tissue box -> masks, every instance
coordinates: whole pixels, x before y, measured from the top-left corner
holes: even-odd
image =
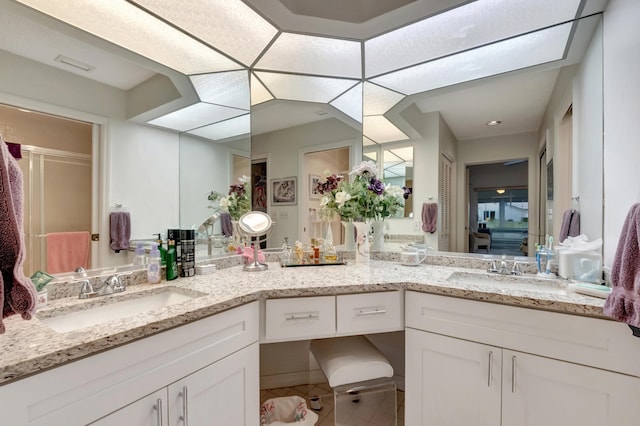
[[[591,251],[577,251],[568,249],[559,251],[559,258],[558,273],[561,277],[586,282],[591,282],[595,283],[600,282],[600,271],[602,259],[600,253]]]

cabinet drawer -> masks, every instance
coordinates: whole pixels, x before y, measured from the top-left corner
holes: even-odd
[[[302,340],[323,337],[330,337],[335,335],[335,296],[320,296],[318,297],[309,297],[266,300],[265,316],[265,340],[270,342],[292,340]]]
[[[375,333],[404,330],[404,297],[402,291],[392,291],[388,292],[345,295],[337,295],[337,334],[341,335],[365,333]]]

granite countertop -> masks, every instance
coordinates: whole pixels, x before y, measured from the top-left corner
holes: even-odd
[[[503,288],[492,283],[468,283],[448,280],[452,274],[487,274],[481,270],[448,266],[446,260],[437,265],[404,266],[396,262],[373,260],[368,264],[356,264],[315,267],[283,268],[276,263],[270,263],[267,271],[251,273],[243,271],[241,265],[218,270],[209,275],[201,275],[153,285],[149,284],[130,285],[124,293],[90,299],[90,303],[107,304],[151,291],[161,291],[167,287],[196,296],[182,303],[74,331],[58,334],[40,320],[48,315],[71,311],[88,301],[70,297],[52,300],[29,321],[13,316],[4,320],[7,331],[0,338],[2,349],[0,356],[0,385],[108,349],[262,298],[273,298],[344,294],[403,289],[550,311],[603,318],[604,299],[576,294],[570,291],[558,293],[530,292],[508,285]],[[549,280],[552,285],[562,287],[567,285],[565,281]],[[492,274],[492,282],[501,277]]]

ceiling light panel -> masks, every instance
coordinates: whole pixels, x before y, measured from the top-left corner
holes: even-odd
[[[254,73],[266,86],[277,99],[282,99],[313,102],[327,103],[334,99],[357,83],[355,80],[330,78],[324,77],[315,77],[277,73],[259,72]]]
[[[241,116],[206,126],[189,131],[187,133],[206,138],[211,140],[218,141],[251,133],[250,132],[250,114],[246,114]]]
[[[571,23],[568,23],[472,50],[388,74],[372,79],[376,83],[394,90],[410,95],[502,73],[562,59],[571,29]]]
[[[279,71],[318,75],[323,75],[335,77],[361,78],[362,72],[360,42],[338,39],[287,33],[282,33],[256,64],[256,68]]]
[[[138,4],[179,27],[203,41],[213,46],[247,66],[253,63],[259,55],[278,32],[276,28],[240,0],[191,0],[187,2],[171,0],[135,0],[134,3]]]
[[[187,75],[221,71],[236,70],[242,68],[239,64],[174,28],[164,23],[133,5],[124,1],[58,0],[19,0],[17,1],[67,23]]]
[[[378,143],[384,143],[405,140],[410,138],[384,116],[370,116],[363,118],[363,133],[372,140]]]
[[[370,77],[469,49],[570,20],[576,17],[580,0],[485,0],[476,1],[374,38],[365,42],[365,65],[366,77]]]
[[[250,106],[250,96],[248,76],[248,71],[243,70],[228,72],[196,75],[189,77],[201,101],[226,106],[249,110]]]
[[[330,103],[333,106],[346,114],[358,122],[362,124],[362,109],[363,101],[362,84],[359,83],[351,89]]]
[[[246,111],[215,105],[204,103],[198,103],[157,118],[147,123],[183,132],[184,132],[210,124],[229,119],[237,116],[246,114]]]
[[[266,88],[258,78],[252,73],[251,76],[251,86],[250,90],[251,94],[251,106],[257,105],[264,102],[274,99],[272,95]]]
[[[382,115],[403,99],[404,99],[405,95],[393,91],[365,81],[364,86],[364,102],[363,111],[365,116],[376,115]]]

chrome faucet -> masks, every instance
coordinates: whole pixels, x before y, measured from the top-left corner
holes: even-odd
[[[100,284],[94,287],[89,280],[82,280],[79,298],[84,299],[112,294],[125,291],[126,287],[120,275],[116,274],[110,276]]]
[[[508,269],[506,258],[505,254],[504,256],[503,254],[502,259],[500,262],[500,267],[498,271],[499,274],[504,275],[509,275],[510,273]]]

